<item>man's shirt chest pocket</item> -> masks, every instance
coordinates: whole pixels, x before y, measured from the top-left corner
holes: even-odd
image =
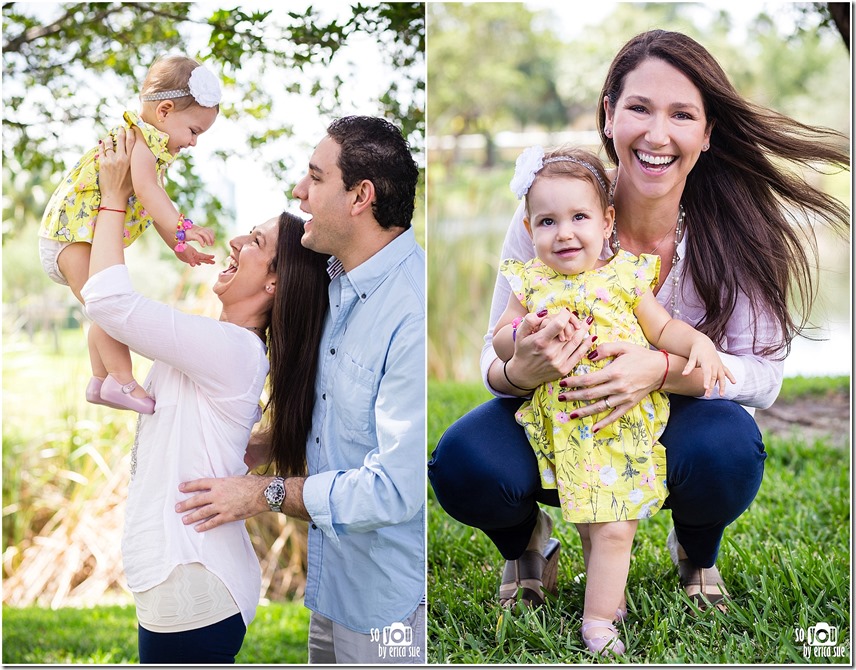
[[[334,370],[332,387],[328,391],[332,397],[331,408],[333,423],[337,428],[336,432],[346,439],[357,443],[376,446],[374,410],[378,384],[377,375],[374,371],[359,364],[346,352],[340,352],[339,359]]]

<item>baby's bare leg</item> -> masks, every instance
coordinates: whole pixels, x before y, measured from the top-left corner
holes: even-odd
[[[76,298],[84,305],[84,301],[81,294],[82,288],[88,279],[89,273],[89,264],[91,245],[83,242],[77,242],[69,245],[62,250],[57,259],[57,264]],[[108,373],[90,336],[88,342],[90,361],[93,376],[103,380]]]
[[[127,346],[112,338],[97,325],[93,323],[89,329],[88,346],[93,376],[103,380],[110,373],[120,384],[124,385],[134,381],[130,352]],[[57,261],[59,268],[77,299],[83,304],[81,293],[83,287],[89,277],[89,262],[91,247],[89,243],[77,242],[69,245],[60,252]],[[147,397],[145,390],[139,386],[130,394],[138,399]]]
[[[81,293],[82,288],[88,279],[89,271],[89,263],[91,247],[89,243],[77,242],[68,245],[60,251],[57,261],[58,266],[76,298],[83,304]]]
[[[96,324],[92,324],[89,331],[89,345],[91,359],[93,348],[106,373],[112,375],[122,386],[134,381],[130,352],[127,346],[111,337]],[[143,398],[147,397],[145,390],[139,385],[129,394],[134,397]],[[92,370],[95,374],[95,364]]]
[[[591,524],[579,523],[575,525],[581,539],[585,571],[588,574],[590,559],[592,548],[592,543],[590,529]],[[619,606],[615,614],[616,618],[623,619],[626,615],[626,601],[623,591],[622,593]]]
[[[585,570],[588,572],[589,561],[591,553],[591,537],[589,528],[591,524],[577,523],[575,526],[581,539]]]
[[[97,331],[101,331],[105,337],[109,337],[96,323],[91,323],[89,330],[87,340],[91,366],[93,375],[102,381],[107,376],[108,371],[101,358],[96,343],[98,336]]]
[[[588,524],[588,529],[591,545],[591,551],[587,565],[586,591],[583,617],[584,621],[594,620],[611,621],[615,618],[617,609],[623,608],[625,589],[629,568],[632,544],[638,520]],[[604,634],[607,630],[593,627],[588,637],[593,637]]]

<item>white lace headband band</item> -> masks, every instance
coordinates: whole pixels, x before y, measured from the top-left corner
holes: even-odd
[[[544,159],[544,149],[537,145],[523,151],[516,161],[515,172],[510,184],[511,188],[519,200],[528,193],[536,175],[545,165],[556,162],[571,162],[579,165],[590,171],[607,194],[609,193],[609,188],[594,166],[586,161],[570,156],[556,156]]]
[[[186,88],[158,92],[140,96],[142,101],[153,101],[192,96],[199,105],[205,107],[213,107],[219,104],[221,99],[221,92],[219,83],[214,74],[201,65],[193,69]]]

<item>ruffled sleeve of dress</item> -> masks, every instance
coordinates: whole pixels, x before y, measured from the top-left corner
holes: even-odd
[[[156,128],[142,120],[138,113],[126,109],[123,116],[128,128],[137,127],[140,131],[147,145],[155,157],[157,162],[158,172],[166,168],[174,161],[175,156],[169,152],[167,148],[169,139],[169,135],[160,131]]]
[[[528,308],[526,290],[527,263],[511,258],[502,261],[500,265],[500,272],[507,280],[512,291],[523,306]]]
[[[661,259],[658,255],[644,254],[637,256],[629,252],[623,251],[624,256],[617,261],[616,271],[621,287],[623,288],[631,309],[635,310],[641,298],[645,293],[654,289],[658,283]]]

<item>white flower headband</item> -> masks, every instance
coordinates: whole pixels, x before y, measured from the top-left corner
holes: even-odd
[[[515,193],[518,199],[522,199],[528,192],[536,175],[545,165],[556,162],[571,162],[583,166],[592,173],[605,192],[609,192],[608,187],[593,165],[587,162],[571,156],[555,156],[544,160],[544,150],[540,145],[535,145],[524,150],[516,160],[514,175],[510,183],[511,190]]]
[[[184,97],[192,95],[197,103],[203,107],[213,107],[219,104],[221,99],[221,92],[219,82],[214,74],[204,67],[200,65],[192,71],[187,88],[159,92],[142,96],[141,101],[156,101],[174,98]]]

